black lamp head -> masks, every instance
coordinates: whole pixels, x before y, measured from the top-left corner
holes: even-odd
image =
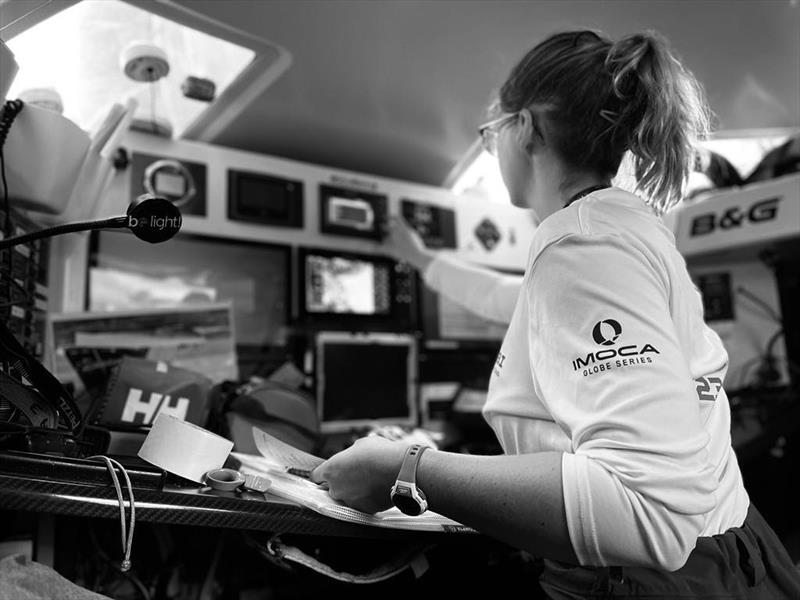
[[[178,208],[167,199],[149,194],[143,194],[130,204],[127,210],[127,220],[126,225],[138,238],[151,243],[157,243],[165,241],[171,238],[180,230],[182,223],[182,217]]]

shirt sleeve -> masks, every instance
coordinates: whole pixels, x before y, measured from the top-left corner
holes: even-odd
[[[439,253],[424,271],[423,278],[426,284],[434,290],[470,311],[486,319],[506,324],[510,322],[522,285],[523,277],[497,273],[488,268],[471,265],[461,260]]]
[[[715,494],[718,482],[705,449],[710,438],[701,423],[697,393],[670,314],[668,276],[656,257],[633,241],[613,235],[571,235],[546,248],[536,259],[526,291],[530,307],[529,347],[532,372],[537,391],[553,417],[572,439],[572,452],[562,455],[563,490],[569,533],[577,556],[583,565],[634,565],[676,570],[685,563],[705,522],[705,514],[716,505]]]

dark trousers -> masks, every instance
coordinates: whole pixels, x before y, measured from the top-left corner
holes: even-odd
[[[635,598],[659,599],[750,600],[800,600],[800,570],[792,562],[781,541],[752,504],[743,525],[714,536],[699,538],[695,548],[682,568],[674,572],[634,567],[581,567],[545,560],[545,568],[540,578],[540,585],[551,600]]]

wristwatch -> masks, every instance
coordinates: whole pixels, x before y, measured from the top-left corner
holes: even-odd
[[[397,478],[389,493],[392,503],[403,513],[412,516],[419,516],[427,510],[427,500],[425,494],[416,486],[416,470],[422,454],[429,447],[418,444],[413,444],[407,449]]]

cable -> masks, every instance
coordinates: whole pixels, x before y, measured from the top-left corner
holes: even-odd
[[[13,300],[5,303],[0,303],[0,310],[8,309],[14,306],[19,306],[21,307],[30,308],[34,306],[34,302],[31,300]]]
[[[119,502],[120,514],[121,544],[124,557],[121,563],[121,571],[124,573],[130,570],[131,566],[131,562],[130,558],[132,547],[135,522],[135,504],[131,481],[125,468],[117,461],[106,456],[100,455],[90,456],[88,460],[100,459],[104,462],[112,478]],[[120,483],[114,467],[119,468],[125,480],[128,491],[130,510],[130,519],[129,526],[126,531],[124,500]]]
[[[18,100],[8,100],[4,103],[0,117],[0,175],[2,179],[4,198],[4,210],[6,215],[5,230],[6,234],[11,234],[13,231],[11,220],[10,203],[8,195],[8,187],[6,177],[4,155],[4,145],[12,124],[14,120],[24,107],[24,102]]]
[[[737,293],[743,295],[763,309],[767,315],[779,324],[783,325],[782,319],[768,303],[743,287],[739,285],[736,289]]]
[[[106,227],[111,228],[124,227],[128,221],[128,217],[122,216],[84,222],[63,224],[48,228],[39,230],[12,238],[8,238],[4,240],[0,240],[0,249],[3,249],[26,243],[45,237],[49,237],[71,232],[84,231],[90,229],[97,229]]]
[[[7,308],[14,305],[20,305],[29,307],[35,305],[35,296],[15,279],[9,275],[3,278],[2,282],[8,283],[8,297],[10,298],[7,302],[0,304],[0,308]],[[11,288],[12,285],[16,287],[18,291],[22,292],[22,297],[15,299],[14,300]],[[4,273],[0,272],[0,275],[5,275]]]
[[[102,582],[106,580],[109,575],[109,567],[129,581],[136,589],[144,600],[151,600],[151,595],[145,586],[137,576],[131,571],[123,571],[117,566],[113,560],[103,549],[98,539],[95,531],[94,524],[90,522],[87,528],[90,540],[94,546],[95,550],[102,560],[102,573],[96,574],[91,589],[98,592],[108,595],[108,591],[105,587],[101,588]]]
[[[8,187],[6,178],[4,154],[2,148],[0,148],[0,175],[2,179],[4,202],[5,221],[4,225],[5,233],[10,236],[13,231],[12,218],[11,216],[10,203],[8,195]]]
[[[22,301],[32,303],[34,298],[30,290],[28,290],[13,277],[9,274],[7,274],[0,272],[0,275],[5,275],[3,280],[9,287],[8,291],[10,297],[11,293],[10,286],[15,286],[22,294],[26,298]],[[18,301],[8,301],[11,303],[14,303]]]
[[[765,356],[771,357],[773,354],[773,348],[778,339],[784,335],[784,330],[780,329],[771,337],[766,346]]]
[[[784,361],[789,372],[800,373],[797,365],[787,357],[775,357],[774,352],[774,347],[777,342],[784,334],[784,329],[779,329],[768,339],[763,354],[753,357],[742,364],[739,369],[739,378],[736,386],[732,391],[763,389],[769,386],[780,378],[781,374],[777,368],[776,363]],[[754,365],[758,365],[755,380],[752,384],[748,383]]]
[[[151,79],[150,83],[148,84],[150,88],[150,116],[151,126],[154,134],[158,134],[158,128],[156,123],[155,112],[155,84],[153,79]],[[148,70],[152,77],[152,67],[149,67]]]
[[[35,300],[29,297],[25,298],[13,298],[6,302],[0,303],[0,310],[6,309],[10,308],[14,306],[18,306],[22,308],[31,308],[35,306]]]

